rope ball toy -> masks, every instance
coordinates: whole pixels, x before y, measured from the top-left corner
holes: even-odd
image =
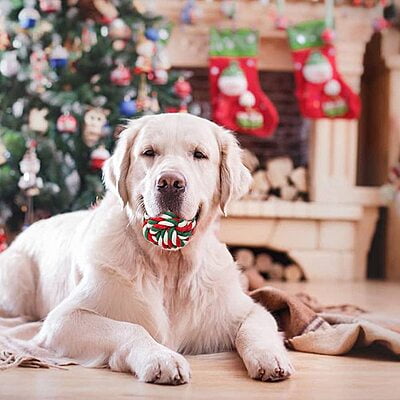
[[[196,224],[196,218],[189,220],[180,218],[171,212],[166,212],[156,217],[151,217],[145,214],[143,218],[143,237],[151,243],[160,247],[166,250],[177,250],[183,248],[189,241],[193,235]]]

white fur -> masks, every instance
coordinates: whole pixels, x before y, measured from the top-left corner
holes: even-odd
[[[243,359],[251,377],[263,380],[275,380],[287,378],[293,371],[274,319],[265,309],[255,304],[241,289],[238,270],[226,247],[217,240],[215,221],[228,202],[244,194],[250,183],[250,174],[241,162],[239,148],[233,135],[212,123],[193,116],[178,113],[146,117],[133,121],[122,134],[113,156],[103,168],[108,191],[104,199],[96,209],[65,214],[35,223],[18,237],[8,250],[0,255],[0,315],[13,317],[24,316],[33,319],[45,319],[42,329],[35,339],[38,344],[54,351],[60,356],[68,356],[87,366],[107,365],[114,370],[131,372],[145,382],[176,384],[189,382],[190,366],[182,355],[216,352],[236,348]],[[154,179],[164,170],[175,170],[185,175],[187,188],[182,207],[182,217],[193,218],[201,206],[201,212],[194,236],[185,248],[174,252],[163,250],[147,242],[141,234],[141,220],[145,207],[148,214],[155,215],[163,211],[158,208]],[[157,153],[155,158],[142,156],[146,146],[153,146]],[[192,157],[195,148],[207,153],[208,159],[199,160]]]

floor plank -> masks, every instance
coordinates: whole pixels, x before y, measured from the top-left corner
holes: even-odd
[[[0,373],[0,399],[140,399],[288,399],[325,399],[358,400],[371,399],[398,400],[400,396],[400,363],[387,353],[377,348],[370,351],[355,352],[349,356],[334,357],[292,352],[291,356],[297,371],[290,380],[276,383],[265,383],[253,381],[248,377],[240,359],[234,353],[188,357],[192,367],[193,378],[190,384],[178,387],[157,386],[138,382],[131,375],[103,370],[87,369],[79,367],[69,367],[65,370],[38,370],[17,368]],[[400,285],[376,282],[376,283],[334,284],[275,284],[292,292],[305,291],[316,296],[324,303],[353,303],[371,310],[400,315]]]

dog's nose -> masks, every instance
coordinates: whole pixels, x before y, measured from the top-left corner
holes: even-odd
[[[157,180],[157,189],[161,192],[172,192],[181,193],[185,191],[186,185],[186,181],[183,175],[177,172],[165,172],[160,175]]]

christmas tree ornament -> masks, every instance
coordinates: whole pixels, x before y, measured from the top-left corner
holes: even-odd
[[[248,29],[224,30],[212,29],[210,39],[209,76],[211,92],[212,118],[215,122],[236,132],[263,137],[271,135],[274,131],[278,122],[278,115],[276,109],[260,87],[257,68],[258,38],[257,32]]]
[[[28,124],[28,126],[31,131],[35,131],[40,133],[43,134],[47,132],[49,125],[49,123],[46,117],[48,114],[49,110],[46,108],[39,109],[37,108],[32,108],[29,113]]]
[[[94,107],[96,108],[91,108],[85,113],[84,117],[83,140],[85,144],[89,147],[94,147],[104,136],[104,132],[103,128],[107,123],[107,118],[109,114],[109,110],[104,109],[99,107]]]
[[[72,134],[76,132],[78,127],[78,122],[76,118],[72,115],[67,112],[57,118],[56,124],[57,130],[61,133],[65,133]]]
[[[22,99],[18,99],[12,106],[12,112],[15,118],[19,118],[23,115],[24,109],[24,99],[20,98]]]
[[[135,115],[137,111],[136,102],[128,96],[127,96],[120,102],[119,107],[119,111],[122,116],[127,117],[131,117]]]
[[[50,57],[50,64],[54,69],[62,68],[66,67],[68,63],[68,58],[69,54],[66,48],[64,47],[60,44],[56,44],[54,48],[52,49]]]
[[[4,53],[0,62],[0,73],[4,76],[8,78],[15,76],[19,72],[21,67],[19,62],[17,58],[17,52],[15,51],[8,51]]]
[[[94,21],[88,19],[82,29],[82,40],[81,38],[82,47],[83,51],[88,52],[97,44],[97,35],[94,26]]]
[[[122,51],[126,48],[127,42],[124,40],[114,40],[112,44],[112,46],[114,50],[119,52]]]
[[[147,28],[146,27],[145,33],[145,37],[150,40],[154,42],[158,41],[159,39],[159,33],[158,29],[151,27]]]
[[[160,112],[160,106],[159,104],[157,92],[153,91],[151,95],[151,98],[150,111],[155,114]]]
[[[132,32],[128,25],[126,24],[124,20],[120,18],[115,18],[111,23],[109,27],[109,35],[113,40],[120,39],[124,40],[128,40],[131,38]]]
[[[52,13],[59,12],[61,9],[61,0],[39,0],[39,2],[40,10],[44,13]]]
[[[154,42],[148,39],[147,39],[142,35],[138,38],[138,43],[136,48],[136,52],[138,56],[135,65],[135,72],[140,73],[144,72],[147,73],[152,70],[152,58],[155,54],[156,46]]]
[[[98,148],[93,151],[92,152],[90,156],[90,167],[91,169],[96,171],[101,170],[106,160],[110,158],[111,155],[109,151],[103,146],[99,146]]]
[[[177,96],[184,100],[189,96],[191,95],[192,89],[192,88],[189,82],[182,76],[178,78],[178,79],[175,83],[173,88]]]
[[[30,59],[31,71],[30,75],[31,81],[30,85],[32,90],[38,93],[42,93],[45,89],[50,83],[49,79],[45,76],[48,71],[48,65],[46,53],[42,49],[41,47],[37,47],[31,54]]]
[[[6,23],[4,15],[3,16],[0,9],[0,51],[4,51],[5,50],[10,46],[10,42],[8,34],[6,30]]]
[[[7,161],[9,154],[4,144],[0,140],[0,166],[4,165]]]
[[[197,0],[186,0],[186,1],[181,11],[180,17],[182,24],[190,25],[194,25],[195,24],[201,19],[203,15],[203,11],[202,10],[198,5],[196,1]]]
[[[0,28],[0,51],[3,51],[7,49],[10,45],[10,41],[8,35],[6,31],[1,29],[1,26]],[[0,22],[1,24],[1,20]]]
[[[157,46],[156,49],[152,62],[153,71],[154,70],[168,70],[171,68],[171,64],[169,58],[168,52],[164,46]]]
[[[34,8],[36,1],[34,0],[26,0],[25,5],[25,7],[19,12],[18,17],[19,22],[20,26],[24,29],[30,29],[35,27],[37,23],[37,22],[40,18],[40,15],[38,11]]]
[[[0,227],[0,253],[4,251],[5,251],[8,246],[7,243],[7,239],[5,231],[3,227]]]
[[[109,24],[115,19],[118,17],[118,11],[116,7],[112,1],[104,0],[93,0],[92,2],[98,13],[99,17],[100,18],[96,18],[102,23],[105,24]]]
[[[196,217],[190,220],[183,219],[171,212],[166,212],[156,217],[151,217],[146,214],[143,217],[143,235],[146,240],[155,245],[160,247],[165,250],[178,250],[186,246],[194,234],[196,225]]]
[[[81,180],[79,174],[75,168],[65,179],[65,184],[67,188],[69,193],[72,197],[76,196],[79,192],[79,191],[81,184]]]
[[[138,91],[138,94],[136,100],[136,104],[137,110],[145,113],[149,111],[151,107],[151,99],[149,95],[149,90],[145,74],[141,74]]]
[[[288,28],[288,36],[294,62],[296,89],[296,94],[302,114],[308,118],[358,118],[361,106],[360,99],[344,81],[336,67],[336,54],[335,49],[331,43],[326,43],[321,34],[326,31],[327,25],[325,21],[316,20],[302,23]]]
[[[168,72],[164,69],[155,69],[154,72],[154,83],[160,85],[165,85],[168,81]]]
[[[22,175],[18,182],[18,187],[24,191],[28,197],[37,196],[40,192],[43,187],[43,179],[36,175],[39,173],[41,164],[39,159],[37,158],[36,149],[36,143],[32,140],[28,147],[28,148],[19,164]]]
[[[110,78],[111,82],[116,85],[119,86],[128,86],[131,82],[132,77],[129,68],[120,63],[115,69],[111,71]]]

